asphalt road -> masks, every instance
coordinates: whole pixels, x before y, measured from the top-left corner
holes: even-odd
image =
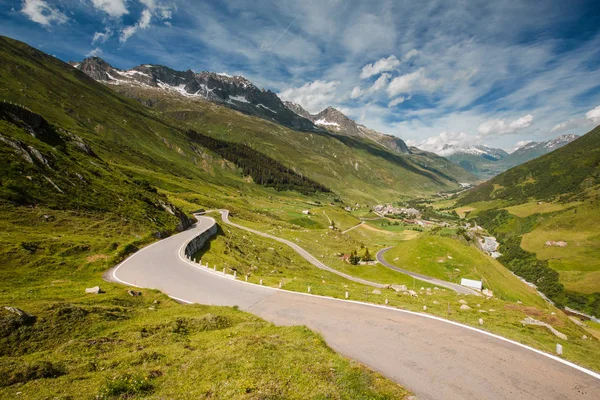
[[[157,289],[184,302],[231,306],[237,305],[242,309],[279,325],[304,325],[321,334],[333,349],[369,366],[411,390],[421,399],[600,399],[600,375],[586,372],[500,338],[433,317],[390,308],[290,292],[246,283],[187,262],[181,255],[184,245],[193,237],[211,227],[216,222],[212,218],[201,217],[194,228],[156,243],[141,250],[109,272],[111,278],[126,284]]]
[[[473,290],[455,283],[449,282],[434,278],[397,267],[387,262],[384,258],[385,253],[393,247],[389,247],[379,251],[376,255],[377,261],[383,265],[391,269],[396,271],[413,277],[422,281],[424,281],[434,285],[443,287],[451,289],[459,293],[464,294],[469,294],[480,295]]]
[[[224,223],[249,232],[286,244],[293,249],[303,258],[318,268],[325,270],[352,281],[374,287],[382,288],[386,286],[385,284],[377,283],[349,275],[332,268],[324,264],[294,242],[284,239],[259,231],[234,223],[229,220],[229,210],[218,210],[222,216],[222,220]]]

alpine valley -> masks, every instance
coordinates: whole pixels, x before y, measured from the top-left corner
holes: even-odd
[[[429,356],[450,364],[431,370],[448,379],[461,378],[468,363],[478,387],[487,392],[492,378],[475,368],[480,364],[509,384],[519,377],[509,374],[517,354],[558,375],[578,374],[565,390],[593,393],[593,385],[578,385],[582,368],[600,371],[600,263],[598,226],[600,127],[580,137],[571,134],[546,142],[532,142],[513,152],[479,146],[464,150],[448,147],[436,153],[409,146],[401,138],[362,126],[332,106],[313,114],[244,78],[211,72],[178,71],[162,65],[113,66],[97,56],[67,63],[20,41],[0,36],[0,304],[0,398],[86,398],[109,399],[154,398],[258,399],[411,399],[414,393],[430,399]],[[409,339],[424,345],[419,364],[377,348],[382,344],[395,351]],[[178,281],[195,295],[215,281],[210,300],[197,305],[167,290]],[[138,275],[127,282],[116,275],[136,262],[143,264]],[[375,333],[351,341],[354,322]],[[356,310],[336,326],[327,315]],[[558,343],[566,349],[560,361],[542,355],[556,352]],[[396,366],[405,368],[403,377],[390,370]],[[163,275],[153,276],[152,265]],[[463,338],[475,337],[475,346]],[[519,386],[519,395],[531,389]],[[157,285],[144,284],[153,277]]]

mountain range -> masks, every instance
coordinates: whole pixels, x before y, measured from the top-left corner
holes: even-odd
[[[316,115],[311,114],[299,105],[289,102],[284,102],[273,92],[258,88],[245,78],[240,76],[231,76],[210,72],[176,71],[165,66],[145,64],[126,70],[115,68],[99,57],[91,57],[79,62],[69,62],[71,66],[82,71],[95,80],[110,85],[113,89],[146,105],[152,107],[169,102],[171,107],[178,103],[177,118],[188,118],[190,105],[198,106],[203,100],[213,103],[290,128],[296,131],[332,136],[345,143],[355,146],[366,141],[371,142],[388,150],[389,154],[370,145],[371,151],[388,158],[393,154],[402,156],[420,169],[427,170],[450,181],[471,182],[476,180],[475,176],[444,158],[415,148],[409,148],[403,140],[397,137],[375,131],[357,123],[333,107],[328,107]],[[184,104],[172,101],[177,98],[186,100]],[[188,109],[184,117],[182,108]]]
[[[578,135],[568,134],[570,135],[563,135],[551,140],[539,142],[530,142],[509,153],[502,149],[494,148],[483,145],[478,145],[465,149],[455,147],[451,145],[446,145],[439,153],[466,170],[474,174],[482,180],[486,180],[516,166],[553,151],[571,142],[579,137]]]

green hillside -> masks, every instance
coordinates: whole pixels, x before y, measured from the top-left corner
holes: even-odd
[[[600,182],[600,127],[597,127],[585,135],[563,147],[543,156],[511,169],[480,185],[470,191],[458,201],[456,205],[465,205],[481,201],[502,200],[508,205],[513,205],[525,203],[532,199],[539,200],[553,200],[564,201],[576,199],[592,195],[591,191],[596,188]]]
[[[597,228],[600,223],[599,193],[600,175],[600,126],[581,137],[559,149],[503,173],[468,192],[457,200],[458,210],[464,210],[501,241],[502,263],[519,275],[537,285],[539,289],[559,305],[574,308],[598,316],[600,312],[600,266],[599,262],[600,236]]]
[[[201,99],[184,97],[176,93],[170,93],[160,89],[113,85],[113,89],[144,104],[149,105],[151,110],[186,127],[216,138],[245,144],[302,173],[327,187],[344,198],[356,201],[373,203],[395,200],[399,197],[413,197],[430,194],[443,190],[452,190],[458,188],[457,182],[471,179],[467,172],[449,162],[429,158],[419,155],[414,158],[394,153],[370,140],[325,133],[297,132],[263,119],[246,115]]]

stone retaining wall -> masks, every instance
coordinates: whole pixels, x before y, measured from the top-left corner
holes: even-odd
[[[202,248],[208,239],[217,233],[217,224],[215,223],[212,227],[190,240],[187,244],[184,250],[184,254],[187,259],[191,257]]]

